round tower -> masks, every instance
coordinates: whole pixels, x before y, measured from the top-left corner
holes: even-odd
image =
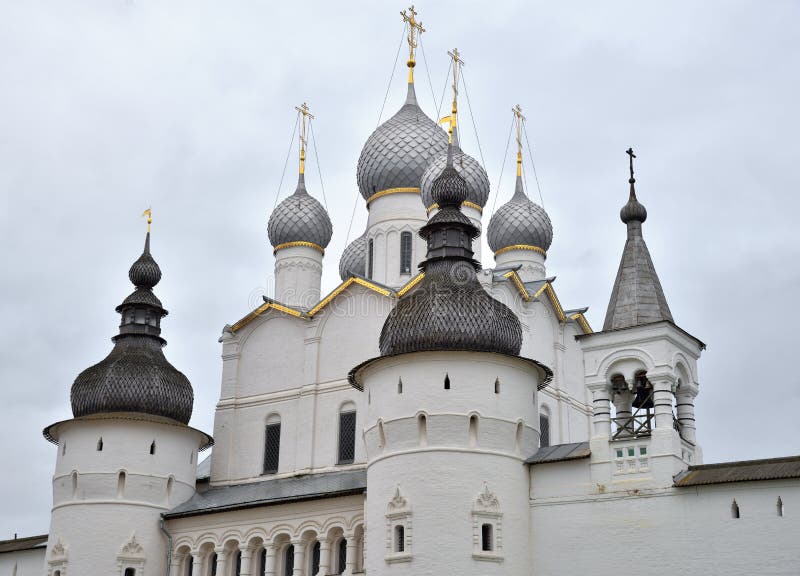
[[[372,133],[363,147],[358,161],[357,178],[360,193],[365,198],[369,212],[366,236],[366,277],[393,288],[401,287],[414,276],[425,251],[425,245],[415,234],[427,221],[426,211],[420,201],[420,189],[422,176],[430,161],[444,153],[447,146],[447,134],[421,110],[416,99],[413,75],[417,37],[423,30],[412,8],[410,15],[403,15],[409,25],[409,75],[406,101],[399,111]]]
[[[308,309],[320,300],[323,254],[332,236],[332,224],[326,209],[307,192],[305,184],[306,121],[313,118],[305,104],[297,108],[301,116],[300,157],[298,183],[294,193],[278,204],[268,220],[268,235],[274,250],[275,262],[274,272],[275,282],[275,299],[283,304]]]
[[[514,111],[517,127],[517,171],[514,195],[491,216],[487,231],[487,238],[489,246],[494,253],[497,268],[520,266],[519,273],[524,282],[544,279],[546,275],[545,263],[547,252],[552,242],[553,230],[550,219],[544,208],[529,199],[524,190],[522,175],[522,124],[526,118],[522,117],[520,106],[515,106]]]
[[[537,389],[545,386],[552,375],[549,369],[533,360],[518,357],[523,335],[519,320],[508,307],[489,296],[478,281],[471,245],[479,230],[459,209],[467,197],[467,183],[453,166],[452,147],[445,167],[432,185],[432,195],[440,209],[419,232],[428,247],[423,279],[390,313],[379,336],[381,355],[351,370],[350,382],[369,395],[364,433],[368,459],[366,516],[367,542],[366,572],[381,574],[527,575],[528,515],[518,513],[528,507],[528,479],[524,459],[535,451],[539,439]]]
[[[120,333],[113,338],[114,347],[105,359],[80,373],[72,386],[71,401],[74,418],[50,425],[44,431],[45,437],[59,447],[53,481],[53,503],[46,562],[47,573],[134,576],[144,573],[159,574],[166,571],[167,542],[160,528],[160,514],[191,497],[194,492],[198,452],[211,445],[213,439],[187,425],[192,413],[193,393],[189,380],[165,359],[162,348],[167,342],[161,337],[160,321],[167,313],[152,290],[161,278],[161,270],[150,253],[149,221],[143,253],[130,268],[129,277],[136,289],[115,309],[121,316]]]

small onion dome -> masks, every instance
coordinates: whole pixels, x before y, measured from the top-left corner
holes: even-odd
[[[366,233],[364,233],[349,244],[345,249],[340,260],[339,267],[339,273],[343,282],[352,276],[365,276],[365,269],[366,247],[367,246]]]
[[[496,253],[505,248],[517,246],[533,247],[546,253],[552,243],[553,229],[549,216],[542,207],[529,199],[524,192],[521,176],[517,176],[515,192],[512,198],[492,215],[487,230],[487,240],[492,251]]]
[[[423,174],[430,160],[446,153],[448,138],[446,132],[424,113],[417,103],[413,83],[409,83],[407,99],[399,111],[371,134],[361,152],[357,168],[357,180],[360,192],[367,201],[376,193],[391,190],[404,190],[410,192],[418,192]]]
[[[480,265],[472,258],[471,241],[478,235],[478,230],[459,209],[467,194],[467,182],[453,167],[450,153],[445,167],[433,183],[433,199],[439,206],[439,212],[421,229],[420,234],[428,243],[427,259],[421,266],[425,274],[417,288],[407,297],[400,299],[384,323],[379,342],[381,354],[386,355],[425,351],[460,350],[494,352],[518,356],[522,341],[522,332],[519,319],[507,306],[491,297],[479,283],[475,272]]]
[[[129,276],[137,289],[116,308],[121,315],[120,333],[113,338],[114,347],[105,359],[80,373],[72,385],[71,402],[74,416],[78,417],[101,413],[134,412],[166,417],[187,424],[191,416],[193,404],[193,391],[189,380],[166,360],[162,348],[166,343],[160,336],[160,321],[167,313],[151,289],[160,280],[160,269],[150,254],[150,237],[148,232],[143,253],[130,269]]]
[[[477,160],[462,151],[459,145],[456,128],[453,132],[453,152],[454,158],[453,165],[460,175],[465,179],[468,192],[466,202],[482,208],[486,205],[490,191],[490,183],[486,172]],[[433,181],[441,173],[447,162],[447,155],[443,154],[432,161],[423,174],[421,181],[421,194],[423,203],[426,209],[430,210],[436,203],[433,199],[432,190]]]
[[[636,196],[634,186],[635,181],[634,177],[629,179],[630,187],[630,192],[629,201],[620,209],[620,217],[623,223],[627,223],[633,221],[637,221],[641,223],[645,222],[647,217],[647,211],[644,205],[639,202]]]
[[[290,243],[310,243],[322,250],[329,244],[332,234],[332,225],[328,214],[324,207],[306,191],[304,180],[304,174],[301,173],[294,193],[279,203],[269,218],[268,227],[268,233],[271,244],[276,250]]]

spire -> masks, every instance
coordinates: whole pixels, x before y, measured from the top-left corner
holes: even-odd
[[[613,288],[605,320],[603,330],[616,330],[666,320],[672,323],[673,319],[642,233],[642,223],[646,220],[647,212],[645,208],[636,198],[633,160],[636,156],[631,148],[627,152],[630,160],[630,186],[629,199],[620,212],[620,217],[627,227],[627,238],[620,264]]]
[[[408,84],[413,85],[414,81],[413,74],[413,70],[416,64],[415,57],[415,50],[418,45],[418,39],[425,30],[420,22],[416,18],[417,13],[412,4],[407,13],[405,10],[400,12],[404,22],[408,24],[408,33],[409,55],[407,63],[409,70]]]

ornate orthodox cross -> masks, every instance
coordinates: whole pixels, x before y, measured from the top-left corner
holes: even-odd
[[[418,44],[418,38],[425,30],[420,22],[416,18],[417,13],[412,5],[409,9],[408,13],[404,10],[400,13],[404,22],[408,24],[409,28],[408,36],[409,52],[409,58],[407,64],[410,70],[409,73],[409,83],[413,82],[413,69],[415,65],[415,53],[414,51]]]
[[[630,165],[629,170],[630,168],[630,179],[632,183],[634,180],[634,178],[633,159],[637,157],[632,149],[633,148],[629,148],[626,152],[629,156]]]
[[[512,110],[516,119],[518,152],[517,155],[517,176],[522,176],[522,142],[521,140],[522,124],[526,119],[522,114],[521,106],[518,103]]]
[[[306,138],[306,120],[311,120],[315,117],[310,113],[310,109],[305,102],[299,107],[294,108],[302,115],[301,122],[300,145],[300,174],[304,174],[305,164],[305,154],[307,141]]]

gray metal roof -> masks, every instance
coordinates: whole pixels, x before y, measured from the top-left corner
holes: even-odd
[[[212,454],[208,454],[198,465],[196,471],[196,480],[205,480],[210,478],[211,464],[211,458]]]
[[[526,463],[531,465],[586,458],[591,454],[589,442],[581,442],[577,443],[571,443],[539,448],[535,454],[526,460]]]
[[[517,176],[514,196],[492,215],[487,230],[487,241],[493,252],[509,246],[521,245],[534,246],[540,248],[546,252],[552,243],[553,235],[553,227],[548,215],[544,208],[530,200],[525,193],[521,176]]]
[[[313,474],[283,478],[271,478],[260,482],[228,486],[211,487],[202,493],[196,493],[192,498],[164,514],[164,518],[175,518],[292,502],[341,496],[364,493],[366,489],[366,469]]]
[[[672,316],[648,249],[642,234],[642,223],[646,218],[646,211],[636,198],[633,181],[631,178],[630,199],[622,209],[621,218],[627,227],[627,239],[613,288],[603,328],[604,331],[626,328],[665,320],[673,322]]]
[[[327,247],[332,235],[332,223],[326,210],[316,199],[309,195],[305,187],[304,174],[300,174],[295,192],[278,204],[270,216],[268,223],[268,236],[273,247],[290,242],[310,242],[318,245],[323,248]]]
[[[21,538],[16,538],[9,540],[0,541],[0,554],[34,549],[46,547],[48,539],[48,534]]]
[[[677,487],[684,487],[735,482],[757,481],[800,478],[800,455],[789,457],[699,465],[692,466],[675,476],[673,484]]]
[[[409,83],[406,101],[398,112],[374,131],[370,136],[362,149],[357,166],[357,180],[360,192],[365,199],[380,191],[396,188],[419,188],[423,174],[430,161],[446,152],[448,141],[447,133],[433,120],[426,116],[417,103],[413,83]]]

